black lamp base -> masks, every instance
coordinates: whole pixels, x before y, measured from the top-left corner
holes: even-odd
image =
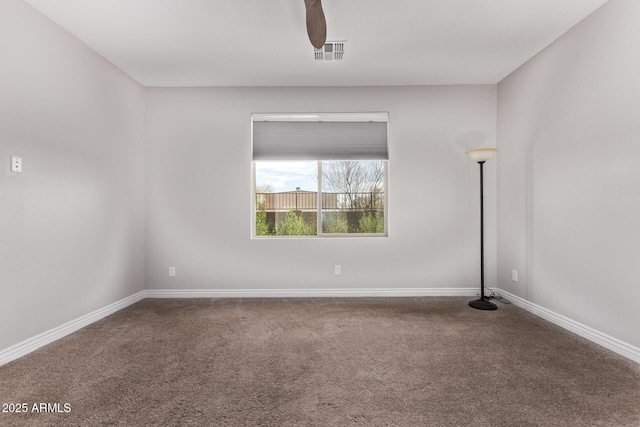
[[[496,310],[497,306],[486,299],[482,298],[475,300],[469,302],[469,306],[481,310]]]

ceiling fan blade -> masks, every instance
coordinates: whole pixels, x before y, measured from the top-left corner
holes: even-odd
[[[321,0],[304,0],[306,11],[306,22],[308,35],[312,45],[318,49],[322,48],[326,40],[326,23],[324,14],[321,3]]]

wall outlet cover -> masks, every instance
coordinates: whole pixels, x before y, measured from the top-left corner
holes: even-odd
[[[11,156],[11,171],[14,172],[22,172],[22,158],[18,156]]]

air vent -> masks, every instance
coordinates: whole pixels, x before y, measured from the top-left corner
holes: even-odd
[[[344,56],[344,49],[346,43],[343,41],[337,41],[333,42],[326,42],[322,49],[314,49],[314,54],[315,60],[342,60]]]

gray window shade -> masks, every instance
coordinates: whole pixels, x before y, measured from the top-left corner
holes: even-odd
[[[253,121],[253,160],[384,160],[388,160],[387,137],[387,122],[314,122],[292,121]]]

